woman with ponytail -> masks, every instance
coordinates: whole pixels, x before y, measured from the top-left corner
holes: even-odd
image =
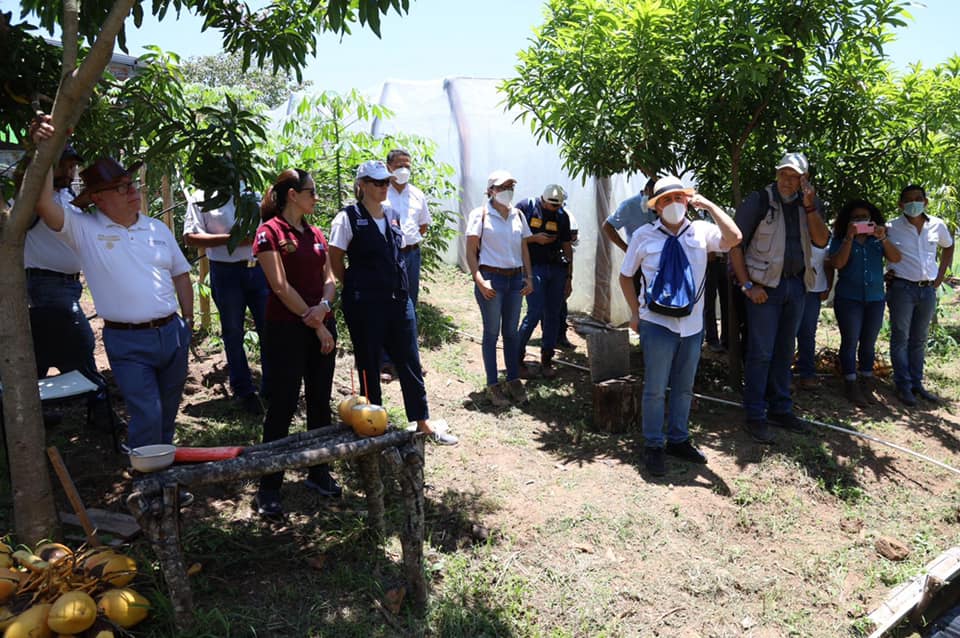
[[[418,330],[413,304],[410,298],[405,263],[401,250],[403,242],[398,213],[385,202],[391,175],[383,161],[366,161],[358,169],[355,190],[358,202],[347,206],[338,213],[331,225],[330,258],[333,272],[342,285],[344,318],[350,333],[363,393],[372,404],[380,405],[382,401],[380,378],[381,351],[387,353],[397,370],[408,421],[416,422],[419,431],[426,433],[434,443],[453,446],[459,440],[437,422],[431,424],[418,347]]]
[[[298,403],[301,383],[304,387],[308,430],[331,425],[330,400],[335,362],[336,326],[331,307],[335,293],[335,283],[329,258],[326,238],[320,229],[309,224],[305,216],[313,213],[317,200],[314,179],[301,169],[288,169],[280,174],[276,181],[267,191],[261,204],[262,223],[257,230],[254,251],[267,279],[270,289],[265,316],[265,333],[261,349],[262,358],[271,370],[267,392],[270,398],[264,424],[263,442],[267,442],[286,437]],[[280,472],[261,477],[255,505],[259,514],[271,517],[282,516],[283,510],[280,493],[284,474]],[[328,464],[311,467],[305,486],[323,496],[338,497],[342,489],[330,475]]]

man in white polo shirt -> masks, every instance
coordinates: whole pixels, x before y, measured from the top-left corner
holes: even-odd
[[[140,214],[138,184],[131,178],[138,165],[125,169],[113,159],[102,158],[80,173],[86,189],[72,203],[78,207],[97,206],[90,215],[64,214],[64,208],[54,200],[51,173],[35,209],[47,225],[78,254],[98,313],[104,319],[103,340],[115,379],[125,400],[130,417],[127,442],[130,448],[173,441],[176,417],[187,372],[187,358],[193,318],[193,293],[189,274],[190,268],[170,230],[162,223]],[[35,135],[35,139],[53,134],[48,124],[44,132]],[[183,318],[177,314],[178,304]]]
[[[939,398],[924,388],[923,379],[926,343],[930,324],[936,311],[936,292],[953,260],[954,242],[947,226],[941,219],[926,213],[928,201],[923,186],[910,184],[901,191],[899,205],[902,215],[887,223],[887,237],[899,250],[902,257],[898,263],[888,262],[886,302],[889,308],[891,329],[890,348],[898,399],[907,406],[915,406],[918,397],[935,404]]]
[[[405,263],[408,281],[408,293],[416,311],[418,300],[422,260],[421,245],[432,219],[425,194],[418,188],[409,183],[411,172],[411,154],[403,149],[393,149],[388,154],[386,160],[387,169],[391,172],[390,185],[387,192],[387,199],[391,207],[398,212],[400,219],[400,226],[403,236],[403,246],[401,250],[401,256]],[[381,374],[382,380],[388,381],[397,375],[388,356],[384,353]]]

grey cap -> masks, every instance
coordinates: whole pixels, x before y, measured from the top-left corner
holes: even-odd
[[[790,152],[783,156],[776,168],[778,170],[785,168],[789,168],[801,175],[806,174],[809,169],[809,164],[807,159],[804,154],[797,152]]]
[[[548,184],[545,188],[542,194],[542,199],[547,202],[558,206],[563,205],[566,199],[566,193],[560,185],[556,184]]]

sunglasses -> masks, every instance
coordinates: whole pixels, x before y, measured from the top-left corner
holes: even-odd
[[[390,179],[381,179],[377,180],[377,179],[364,178],[363,182],[367,183],[372,184],[378,187],[384,187],[390,184]]]
[[[311,188],[307,189],[297,190],[297,192],[304,193],[309,193],[312,197],[316,198],[316,189],[314,188]]]

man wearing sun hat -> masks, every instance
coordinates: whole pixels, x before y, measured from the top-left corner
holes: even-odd
[[[757,442],[772,443],[774,438],[768,427],[772,424],[796,432],[807,433],[810,427],[794,415],[790,386],[797,330],[802,317],[806,291],[815,285],[817,272],[812,257],[812,246],[824,247],[828,242],[829,232],[823,220],[822,206],[810,182],[808,161],[802,153],[791,152],[784,155],[776,167],[776,180],[761,190],[749,194],[737,208],[736,221],[743,234],[743,243],[730,251],[730,259],[737,282],[746,299],[747,342],[743,392],[746,430]]]
[[[527,298],[527,313],[521,323],[519,331],[519,355],[521,376],[529,378],[530,374],[523,361],[526,345],[539,322],[542,330],[541,355],[541,374],[548,379],[557,375],[552,362],[559,332],[559,322],[563,301],[571,292],[573,259],[569,217],[563,209],[566,195],[562,187],[556,184],[548,184],[539,198],[529,198],[517,204],[517,208],[523,213],[532,233],[527,242],[533,273],[533,291]]]
[[[688,423],[692,400],[692,391],[703,339],[703,284],[706,273],[708,252],[725,252],[740,242],[740,232],[733,220],[719,207],[673,176],[665,176],[657,181],[649,202],[657,214],[655,221],[638,229],[632,237],[621,268],[619,280],[626,301],[631,311],[631,326],[640,336],[644,360],[644,376],[642,410],[642,429],[645,446],[645,468],[650,475],[657,477],[666,475],[665,455],[669,455],[696,464],[707,464],[707,458],[690,441]],[[659,283],[677,293],[682,289],[689,294],[682,304],[678,301],[668,308],[656,302],[664,300],[655,296]],[[715,223],[699,220],[691,222],[687,217],[688,205],[707,211]],[[683,260],[678,255],[685,257],[688,268],[680,270]],[[670,388],[668,406],[666,396],[668,384]],[[673,294],[671,301],[676,301],[680,295]],[[635,283],[639,278],[642,287],[637,288]]]
[[[189,274],[190,268],[170,230],[162,223],[140,213],[139,187],[132,177],[139,163],[126,169],[113,158],[100,158],[80,173],[85,189],[72,203],[78,207],[96,206],[92,214],[64,213],[64,206],[54,200],[50,177],[37,204],[37,212],[49,228],[78,255],[98,313],[104,319],[103,340],[115,379],[126,402],[129,418],[127,444],[132,448],[152,444],[173,443],[175,421],[187,373],[187,357],[193,318],[193,292]],[[43,132],[34,136],[43,139]]]

